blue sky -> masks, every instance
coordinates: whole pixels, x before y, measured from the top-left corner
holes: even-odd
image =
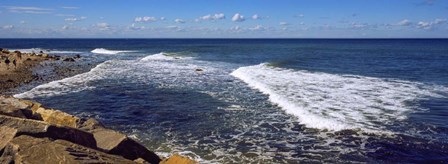
[[[7,38],[444,38],[448,37],[448,0],[56,0],[1,0],[0,5],[0,38]]]

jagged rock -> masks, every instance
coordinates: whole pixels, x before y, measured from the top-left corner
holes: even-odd
[[[197,164],[199,163],[195,161],[190,159],[191,158],[181,156],[177,154],[175,154],[170,157],[160,162],[160,164]]]
[[[2,51],[1,52],[5,54],[9,54],[10,52],[10,51],[6,49],[2,49]]]
[[[70,163],[136,163],[132,161],[118,156],[108,154],[92,149],[82,146],[71,143],[63,140],[57,140],[53,141],[48,138],[35,138],[27,135],[23,135],[13,139],[5,148],[4,152],[0,158],[0,163]]]
[[[0,126],[0,152],[2,152],[6,145],[13,139],[17,132],[17,130],[9,127],[4,126]]]
[[[105,128],[100,122],[95,119],[91,118],[89,118],[89,119],[83,122],[79,127],[81,129],[87,131],[92,131],[96,129],[103,128],[103,129]]]
[[[71,115],[57,110],[42,108],[40,103],[34,103],[30,101],[17,99],[12,97],[8,97],[0,96],[0,114],[17,117],[35,119],[44,121],[48,123],[60,126],[66,126],[74,128],[77,128],[80,118]]]
[[[68,57],[67,59],[66,57],[63,61],[71,62],[75,62],[76,61],[72,58]]]
[[[97,143],[98,148],[108,153],[122,156],[128,159],[133,160],[140,158],[144,159],[150,163],[159,163],[160,159],[154,152],[150,151],[140,144],[123,134],[109,129],[99,128],[88,131],[93,134]]]
[[[34,112],[34,115],[37,115],[36,114],[42,118],[42,120],[51,124],[53,124],[61,126],[66,126],[74,128],[77,128],[77,126],[80,120],[79,118],[74,116],[57,110],[47,109],[40,107]]]
[[[204,71],[202,70],[204,69],[198,68],[196,69],[195,70],[195,71],[200,72]]]
[[[79,58],[77,59],[81,58],[80,54],[76,54],[74,58]]]
[[[57,110],[50,109],[46,109],[39,103],[27,100],[23,100],[8,96],[0,96],[0,125],[0,148],[13,139],[26,135],[32,138],[48,138],[52,141],[59,140],[91,148],[106,153],[120,156],[129,160],[136,160],[130,162],[149,163],[159,163],[160,159],[156,154],[137,142],[129,138],[125,135],[110,129],[106,129],[101,123],[94,119],[90,119],[83,121],[79,118]],[[3,151],[3,155],[0,159],[0,163],[21,162],[16,160],[24,157],[16,157],[18,151],[29,151],[21,149],[24,148],[17,144],[9,144],[4,150],[0,150],[0,155]],[[43,153],[50,153],[46,149]],[[52,158],[50,155],[46,158]]]
[[[69,141],[78,144],[88,147],[97,148],[95,139],[92,134],[78,129],[67,127],[63,127],[52,125],[46,122],[28,119],[19,118],[7,116],[0,115],[0,126],[4,126],[18,130],[17,131],[17,135],[23,135],[23,134],[32,136],[37,137],[48,137],[54,139],[61,139]]]
[[[41,57],[48,58],[49,56],[49,55],[45,53],[41,55],[43,56]]]
[[[139,164],[150,164],[150,163],[141,158],[139,158],[137,159],[133,161]]]
[[[23,113],[27,113],[26,110],[29,110],[29,106],[27,104],[23,103],[17,99],[10,97],[9,98],[2,96],[0,96],[0,114],[6,115],[9,116],[24,118],[27,118],[25,114]]]

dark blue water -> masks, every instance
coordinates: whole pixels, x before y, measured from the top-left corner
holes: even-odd
[[[0,47],[33,51],[45,50],[54,54],[70,55],[81,54],[83,61],[98,65],[86,73],[38,86],[15,96],[42,101],[46,105],[83,117],[95,117],[110,127],[125,132],[161,155],[171,152],[176,152],[193,157],[206,163],[295,163],[300,161],[313,162],[448,162],[448,69],[448,40],[414,39],[367,40],[282,39],[45,39],[0,39]]]

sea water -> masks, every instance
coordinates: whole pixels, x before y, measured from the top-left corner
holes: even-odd
[[[123,132],[142,143],[162,156],[175,152],[192,157],[204,163],[286,163],[309,162],[427,162],[448,161],[448,59],[448,40],[412,39],[203,39],[0,39],[0,46],[5,48],[48,53],[58,55],[82,55],[79,64],[87,63],[94,64],[83,73],[63,79],[33,86],[17,92],[14,96],[39,101],[50,108],[56,108],[81,117],[94,117],[109,127]]]

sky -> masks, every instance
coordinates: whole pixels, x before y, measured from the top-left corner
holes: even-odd
[[[0,38],[448,38],[448,0],[1,0],[0,5]]]

